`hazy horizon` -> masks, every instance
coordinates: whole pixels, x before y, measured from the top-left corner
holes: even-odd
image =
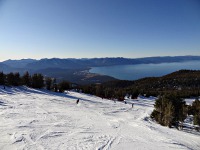
[[[194,0],[190,1],[186,0],[164,0],[160,1],[156,0],[95,0],[58,0],[12,0],[8,1],[4,0],[0,0],[0,54],[0,61],[11,59],[34,58],[32,59],[51,58],[88,58],[115,57],[136,58],[160,56],[200,55],[200,32],[199,28],[200,24],[200,0]]]

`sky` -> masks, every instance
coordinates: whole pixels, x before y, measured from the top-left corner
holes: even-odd
[[[0,0],[0,60],[30,58],[38,59],[43,58],[83,58],[106,57],[123,57],[132,58],[158,56],[200,55],[200,0]]]

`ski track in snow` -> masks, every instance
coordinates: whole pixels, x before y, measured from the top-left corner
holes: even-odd
[[[140,99],[134,102],[134,106],[132,109],[130,103],[126,104],[119,102],[114,103],[113,101],[103,99],[93,96],[81,93],[72,92],[64,93],[56,93],[43,90],[37,90],[25,87],[9,88],[4,89],[0,86],[0,150],[7,150],[17,149],[22,150],[56,150],[60,149],[67,150],[112,150],[153,149],[151,150],[160,149],[179,149],[186,150],[184,149],[199,150],[200,148],[200,138],[199,134],[192,134],[161,126],[150,120],[149,116],[153,109],[154,100],[146,99]],[[76,105],[76,99],[80,99],[79,105]]]

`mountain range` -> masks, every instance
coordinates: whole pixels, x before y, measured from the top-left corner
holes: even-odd
[[[42,73],[47,76],[56,77],[61,79],[65,79],[70,80],[79,78],[82,82],[84,78],[89,76],[91,77],[88,72],[84,72],[85,70],[89,70],[89,68],[94,67],[110,66],[119,65],[126,65],[143,64],[147,64],[154,63],[152,64],[167,63],[177,62],[194,61],[200,61],[200,56],[166,56],[164,57],[157,57],[135,58],[125,58],[121,57],[111,58],[108,57],[104,58],[81,58],[83,59],[67,58],[66,59],[54,58],[48,59],[46,58],[38,60],[32,59],[11,60],[7,60],[2,62],[0,62],[0,71],[2,71],[6,73],[13,72],[20,72],[22,75],[25,71],[29,71],[31,74],[36,73]],[[93,82],[96,82],[96,78],[95,81]]]

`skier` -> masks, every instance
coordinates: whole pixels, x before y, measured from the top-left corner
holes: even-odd
[[[132,102],[132,109],[134,105]]]
[[[75,102],[78,104],[79,103],[79,99]]]

